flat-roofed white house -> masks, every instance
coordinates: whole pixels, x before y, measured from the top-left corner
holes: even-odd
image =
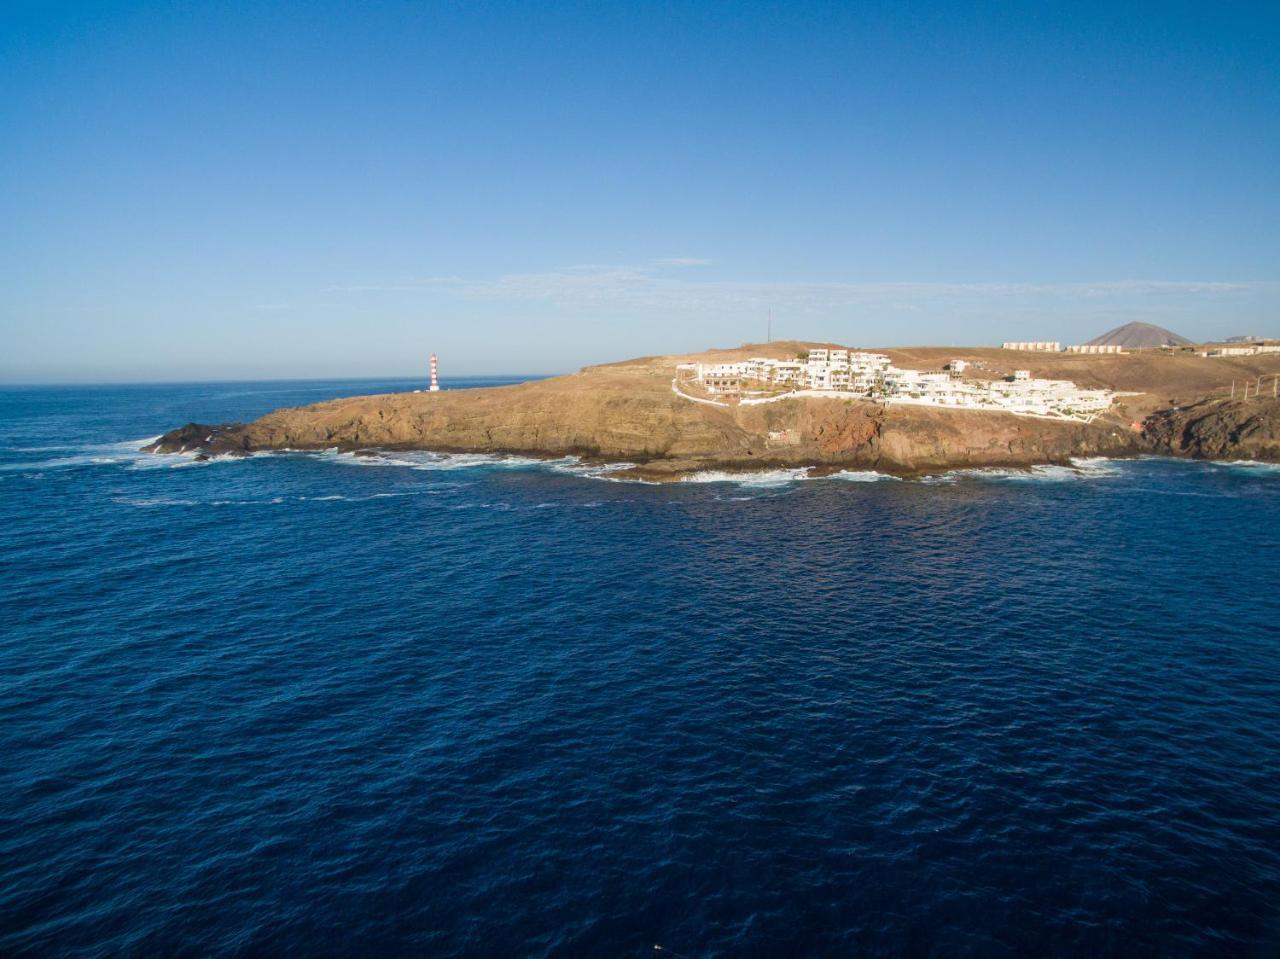
[[[1068,352],[1084,354],[1123,354],[1124,350],[1122,346],[1114,344],[1080,344],[1078,345],[1070,345],[1065,348]]]
[[[1038,352],[1057,352],[1061,351],[1061,346],[1059,342],[1055,341],[1018,341],[1014,342],[1003,342],[1001,349]]]

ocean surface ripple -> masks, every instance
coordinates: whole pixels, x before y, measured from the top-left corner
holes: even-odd
[[[247,419],[273,408],[406,384],[340,382],[0,390],[0,955],[433,955],[1277,955],[1280,927],[1280,470],[1243,464],[1091,461],[1032,471],[964,471],[908,482],[860,472],[814,481],[784,471],[663,485],[611,482],[611,469],[486,456],[280,454],[206,463],[134,453],[144,438],[184,422]]]

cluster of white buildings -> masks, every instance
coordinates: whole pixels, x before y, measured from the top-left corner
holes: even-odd
[[[1122,346],[1113,344],[1081,344],[1079,345],[1070,345],[1065,348],[1067,352],[1086,354],[1123,354],[1124,350]]]
[[[688,364],[681,368],[695,370],[697,379],[708,392],[736,394],[743,392],[744,383],[752,383],[760,387],[787,387],[869,393],[882,380],[885,370],[890,368],[889,356],[838,349],[813,349],[805,357],[789,360],[757,358],[718,364]]]
[[[1211,357],[1220,356],[1244,356],[1268,353],[1280,353],[1280,344],[1259,344],[1250,346],[1227,346],[1219,347],[1206,351],[1203,355]]]
[[[965,360],[953,360],[944,371],[921,371],[895,368],[887,355],[836,349],[813,349],[804,357],[788,360],[757,358],[714,364],[684,364],[680,368],[709,394],[738,396],[742,404],[770,402],[796,395],[840,395],[868,398],[872,397],[891,403],[907,403],[958,408],[996,410],[1032,415],[1088,419],[1111,406],[1113,395],[1110,391],[1083,389],[1069,381],[1031,378],[1027,370],[1017,371],[1011,380],[965,380],[960,377],[968,365]]]
[[[1007,350],[1034,352],[1061,352],[1065,350],[1058,341],[1038,341],[1014,342],[1002,342],[1001,348]],[[1110,344],[1103,345],[1097,344],[1079,344],[1065,346],[1066,352],[1085,354],[1121,354],[1125,351],[1122,346]]]
[[[1007,350],[1011,350],[1037,352],[1061,352],[1061,346],[1059,342],[1053,341],[1029,342],[1006,342],[1002,343],[1001,348]]]

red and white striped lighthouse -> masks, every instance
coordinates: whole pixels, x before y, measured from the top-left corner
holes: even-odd
[[[437,359],[436,354],[432,353],[430,357],[430,391],[439,391],[439,386],[437,376]]]

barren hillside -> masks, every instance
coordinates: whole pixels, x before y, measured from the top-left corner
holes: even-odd
[[[1152,412],[1224,395],[1233,382],[1280,371],[1280,356],[1217,358],[1149,352],[1121,356],[1023,353],[984,348],[933,347],[881,349],[900,367],[931,370],[956,357],[980,365],[971,375],[987,378],[1029,368],[1031,374],[1137,394],[1121,398],[1115,409],[1090,424],[1046,420],[1003,413],[902,406],[837,398],[795,398],[760,406],[714,406],[693,402],[671,390],[678,362],[710,362],[759,355],[783,358],[820,344],[781,342],[694,354],[643,358],[586,368],[574,374],[507,387],[358,397],[273,412],[250,424],[215,427],[192,425],[165,435],[152,449],[156,452],[201,451],[213,455],[275,449],[400,448],[582,456],[635,462],[648,475],[670,475],[708,466],[747,468],[762,465],[846,466],[909,473],[960,465],[1011,465],[1061,461],[1081,455],[1126,455],[1154,449],[1154,434],[1143,435],[1142,423]]]

